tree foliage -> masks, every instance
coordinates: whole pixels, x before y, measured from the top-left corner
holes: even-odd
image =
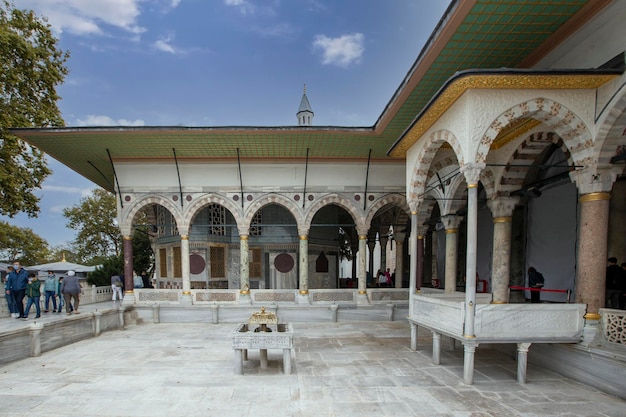
[[[43,181],[50,172],[46,165],[43,153],[27,144],[9,132],[8,128],[60,126],[64,124],[57,103],[59,97],[56,91],[56,86],[62,83],[68,72],[65,63],[69,57],[69,53],[60,50],[47,22],[42,18],[37,17],[33,11],[16,9],[13,4],[6,1],[0,1],[0,214],[12,217],[21,212],[25,212],[30,217],[36,217],[39,211],[39,199],[34,193],[35,189],[40,188]]]
[[[96,269],[96,270],[90,273],[87,279],[88,284],[92,285],[101,286],[110,285],[110,279],[112,275],[118,275],[122,274],[124,265],[122,256],[115,255],[105,258]]]
[[[116,216],[116,205],[115,196],[103,189],[95,189],[90,196],[82,198],[78,205],[63,210],[63,215],[68,219],[67,226],[78,232],[74,243],[76,253],[85,263],[94,258],[106,259],[110,256],[119,256],[121,252],[121,233],[115,222]]]
[[[36,234],[29,228],[22,228],[11,225],[4,221],[0,221],[0,256],[3,260],[11,262],[18,259],[25,266],[38,264],[47,262],[50,253],[47,241]]]

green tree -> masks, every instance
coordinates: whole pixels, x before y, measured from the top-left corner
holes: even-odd
[[[19,260],[25,266],[38,264],[46,262],[50,254],[47,241],[36,234],[29,228],[22,228],[11,225],[4,221],[0,221],[0,257],[7,261]]]
[[[82,198],[78,205],[63,210],[63,214],[68,220],[67,226],[78,232],[73,244],[77,254],[83,262],[87,263],[91,260],[101,261],[111,256],[119,256],[121,252],[121,233],[115,223],[116,213],[116,205],[115,196],[103,189],[95,189],[90,196]]]
[[[64,123],[57,105],[59,97],[56,91],[56,86],[62,83],[68,71],[65,65],[70,53],[59,50],[57,46],[58,40],[54,37],[46,20],[36,16],[33,11],[16,9],[9,1],[0,1],[0,214],[12,217],[21,212],[25,212],[30,217],[36,217],[40,209],[38,204],[39,198],[34,194],[50,171],[47,167],[43,152],[27,144],[9,132],[8,128],[29,127],[62,126]]]
[[[92,272],[88,276],[87,281],[89,285],[103,286],[110,285],[110,279],[112,275],[122,274],[124,265],[122,257],[115,255],[103,259],[100,265]]]

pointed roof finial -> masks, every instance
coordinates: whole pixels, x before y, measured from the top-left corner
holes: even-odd
[[[306,82],[304,85],[303,93],[306,94]]]

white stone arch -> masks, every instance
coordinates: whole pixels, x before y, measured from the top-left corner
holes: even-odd
[[[435,204],[438,204],[438,201],[434,198],[425,198],[419,202],[417,209],[417,226],[418,234],[423,236],[428,231],[429,227],[427,224],[425,225],[426,222],[430,220]]]
[[[241,207],[226,196],[216,193],[210,193],[212,194],[207,194],[196,197],[194,199],[189,205],[185,207],[184,216],[184,221],[186,225],[191,225],[194,218],[204,208],[211,204],[217,204],[227,209],[231,214],[233,216],[239,230],[241,225],[244,223],[242,221],[243,217]]]
[[[387,194],[373,202],[371,206],[367,208],[367,213],[365,218],[364,225],[369,229],[371,225],[371,222],[379,209],[389,204],[393,204],[403,210],[405,213],[410,215],[410,209],[407,202],[405,197],[401,195],[397,194]]]
[[[351,216],[359,234],[364,234],[368,230],[365,226],[365,217],[363,211],[356,207],[352,200],[339,194],[331,194],[318,198],[307,210],[304,219],[304,230],[309,230],[315,215],[319,210],[328,205],[336,205],[346,210]]]
[[[407,199],[408,203],[412,210],[416,205],[421,194],[424,193],[428,177],[430,167],[437,152],[444,143],[449,143],[455,153],[459,166],[463,166],[464,160],[461,146],[459,141],[453,133],[445,129],[441,129],[432,133],[426,138],[426,142],[424,146],[420,151],[416,159],[416,163],[412,170],[409,184],[410,188]]]
[[[299,232],[303,229],[304,224],[302,211],[294,200],[281,194],[270,193],[262,195],[246,208],[243,223],[244,230],[249,230],[250,225],[256,212],[267,205],[275,204],[284,208],[290,212],[294,218]]]
[[[539,97],[513,106],[501,113],[488,127],[480,141],[475,158],[476,163],[485,163],[491,145],[502,129],[519,119],[526,118],[531,118],[542,122],[549,126],[563,141],[564,145],[569,151],[575,165],[588,165],[591,161],[593,146],[593,141],[591,133],[584,121],[570,109],[561,103],[544,97]]]
[[[141,210],[147,206],[155,204],[159,205],[167,209],[173,216],[178,228],[184,227],[187,223],[184,223],[182,214],[179,206],[173,202],[167,197],[155,194],[149,194],[130,201],[128,205],[121,209],[121,214],[119,215],[118,222],[123,235],[132,234],[132,222],[135,217]]]
[[[614,156],[618,146],[626,145],[626,136],[623,134],[626,129],[626,85],[624,85],[616,95],[616,99],[602,120],[598,128],[595,142],[593,159],[600,165],[609,165],[610,159]]]

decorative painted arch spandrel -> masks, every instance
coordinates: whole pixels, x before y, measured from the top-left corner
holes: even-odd
[[[601,119],[594,146],[594,153],[593,158],[601,165],[608,165],[612,157],[616,155],[618,146],[626,146],[626,135],[623,134],[626,130],[626,86],[625,84],[616,95],[616,99],[612,106],[608,109],[605,117]]]
[[[138,198],[135,200],[124,206],[118,220],[120,225],[120,229],[128,228],[132,228],[132,222],[136,215],[145,207],[156,204],[166,208],[172,215],[178,226],[185,225],[183,221],[183,216],[180,209],[180,206],[171,201],[168,197],[152,194]],[[126,233],[123,230],[122,233]]]
[[[299,232],[303,229],[304,224],[303,219],[303,214],[301,209],[296,202],[291,199],[280,194],[266,194],[262,195],[246,208],[245,215],[243,219],[243,224],[246,230],[249,228],[255,214],[262,208],[268,205],[275,204],[284,208],[290,212],[294,218]]]
[[[542,122],[547,125],[562,138],[564,143],[572,156],[575,165],[586,165],[591,162],[593,147],[593,139],[590,131],[582,119],[570,109],[558,102],[547,98],[540,97],[516,105],[502,112],[489,126],[481,139],[477,149],[475,159],[475,163],[485,163],[490,147],[500,132],[514,121],[524,118],[531,118]]]
[[[457,161],[461,167],[464,163],[464,159],[461,147],[457,137],[453,133],[448,130],[442,129],[431,133],[426,139],[424,146],[418,154],[415,165],[412,170],[407,192],[407,200],[410,207],[415,207],[420,196],[424,193],[431,164],[437,152],[444,143],[449,143],[456,155]]]
[[[417,226],[418,234],[423,236],[428,231],[429,227],[427,223],[430,219],[434,208],[437,201],[431,198],[428,198],[421,201],[417,209]]]
[[[324,207],[330,205],[336,205],[346,210],[351,216],[356,226],[357,230],[365,230],[369,229],[365,225],[365,216],[362,210],[356,206],[353,201],[339,194],[330,194],[319,198],[306,210],[306,214],[304,220],[304,226],[306,230],[309,230],[312,223],[313,218],[318,211]]]
[[[367,208],[367,212],[364,224],[369,230],[372,221],[378,210],[387,205],[392,204],[402,209],[405,213],[410,215],[410,209],[404,196],[396,194],[387,194],[373,202],[371,206]]]
[[[243,225],[243,216],[241,207],[235,203],[228,197],[217,193],[210,193],[212,194],[201,195],[195,198],[189,205],[185,207],[184,218],[185,224],[191,225],[193,220],[200,211],[211,204],[217,204],[227,209],[231,214],[233,216],[239,230],[241,225]]]

